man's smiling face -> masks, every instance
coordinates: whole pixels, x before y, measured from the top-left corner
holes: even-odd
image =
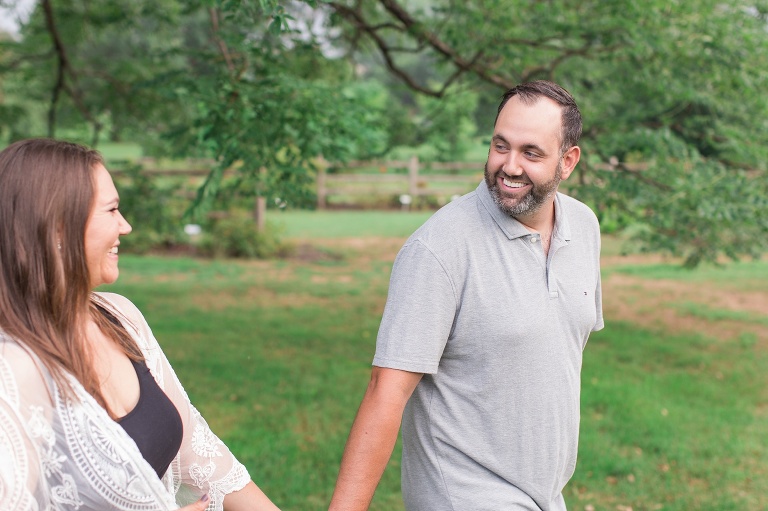
[[[547,98],[540,98],[533,103],[525,103],[517,96],[513,96],[504,106],[497,119],[485,169],[485,179],[494,201],[507,215],[524,218],[532,216],[544,208],[552,208],[555,193],[563,176],[561,149],[561,135],[562,115],[560,105]]]

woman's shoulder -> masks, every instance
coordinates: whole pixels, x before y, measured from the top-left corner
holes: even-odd
[[[0,333],[0,359],[6,362],[17,371],[21,373],[28,373],[30,368],[37,367],[37,357],[31,351],[31,350],[14,339],[4,334]]]
[[[132,321],[139,323],[144,321],[144,317],[136,305],[129,299],[119,294],[110,292],[94,292],[93,294],[96,300],[100,305],[105,306],[125,316]]]
[[[93,298],[97,304],[107,309],[118,317],[126,328],[134,333],[134,338],[137,334],[140,341],[148,342],[148,340],[151,336],[149,325],[143,315],[135,304],[127,298],[119,294],[108,292],[93,292]]]
[[[39,359],[28,347],[4,334],[0,333],[0,396],[18,403],[20,392],[45,395],[49,394],[52,381],[47,370]]]
[[[102,301],[112,305],[121,309],[132,310],[139,311],[135,304],[125,296],[116,293],[110,292],[93,292],[93,295]]]

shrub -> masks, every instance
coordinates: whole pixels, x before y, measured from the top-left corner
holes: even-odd
[[[268,223],[263,231],[258,231],[255,221],[249,214],[243,211],[236,210],[229,213],[226,217],[213,220],[198,245],[198,253],[205,256],[214,257],[261,258],[284,257],[290,252],[291,246],[281,241],[281,231],[275,225]]]
[[[134,253],[144,253],[158,249],[162,250],[185,244],[188,238],[183,231],[183,223],[181,219],[185,206],[180,183],[167,180],[164,182],[142,169],[141,165],[128,165],[121,174],[116,176],[115,183],[120,195],[120,210],[133,228],[133,232],[122,240],[125,249]]]

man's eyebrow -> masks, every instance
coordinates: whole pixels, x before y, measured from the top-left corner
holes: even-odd
[[[536,144],[524,144],[522,147],[523,150],[532,150],[538,153],[545,154],[546,154],[546,151],[541,147]]]
[[[526,143],[528,144],[523,144],[521,148],[523,151],[527,151],[531,150],[541,154],[547,154],[547,152],[540,146],[536,144],[532,143]],[[492,142],[501,142],[507,145],[511,145],[510,144],[503,135],[499,134],[495,134],[492,138]]]

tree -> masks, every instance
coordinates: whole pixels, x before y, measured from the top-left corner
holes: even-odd
[[[41,0],[29,23],[23,29],[21,42],[8,41],[2,65],[8,76],[2,85],[15,100],[6,117],[0,119],[9,137],[64,134],[97,145],[102,139],[119,140],[126,136],[141,143],[150,153],[213,157],[216,163],[198,196],[197,213],[203,212],[213,197],[229,192],[306,204],[311,193],[312,172],[318,157],[341,161],[352,156],[358,147],[381,146],[380,128],[372,121],[384,108],[370,108],[363,88],[348,83],[349,67],[343,60],[326,59],[314,41],[304,41],[288,27],[289,14],[276,1],[248,2],[182,2],[175,0],[124,2],[112,0]],[[24,123],[22,119],[39,117],[41,106],[47,110],[45,132]],[[229,168],[237,174],[234,186],[222,187],[222,174]]]
[[[3,44],[8,58],[1,63],[5,78],[3,84],[17,109],[25,114],[1,119],[13,138],[30,135],[69,136],[96,145],[104,138],[118,141],[127,134],[133,139],[147,133],[146,127],[161,124],[171,112],[178,113],[164,96],[164,90],[155,86],[165,74],[173,74],[185,65],[184,59],[179,56],[181,42],[174,31],[181,17],[180,7],[173,1],[116,2],[112,1],[82,2],[75,0],[41,0],[28,23],[22,28],[22,40],[18,42],[8,41]],[[44,111],[44,127],[28,121],[40,118],[40,111]]]
[[[378,0],[374,2],[330,0],[323,5],[334,12],[337,25],[344,28],[344,42],[351,55],[375,52],[389,71],[416,92],[439,99],[457,82],[495,88],[499,93],[518,83],[538,78],[555,80],[568,88],[579,101],[586,120],[583,142],[585,158],[580,166],[582,186],[572,191],[594,204],[602,218],[632,227],[631,232],[651,250],[663,249],[685,257],[688,266],[726,254],[734,258],[747,254],[756,256],[768,248],[766,163],[768,159],[768,98],[762,93],[768,84],[768,37],[765,2],[729,0],[615,2],[602,0],[582,1],[476,0],[469,2],[442,0],[403,3],[397,0]],[[429,70],[410,68],[416,54],[422,63],[431,63]],[[643,162],[642,172],[631,164]]]
[[[343,161],[359,153],[359,147],[377,145],[381,136],[373,120],[380,112],[369,103],[359,87],[339,85],[337,63],[329,62],[314,45],[293,38],[287,49],[283,37],[287,29],[281,25],[288,18],[279,6],[267,13],[244,3],[231,6],[226,10],[210,7],[207,11],[218,56],[207,60],[209,67],[204,73],[192,73],[175,90],[184,103],[196,105],[190,130],[178,130],[187,141],[177,146],[182,153],[188,154],[196,148],[216,158],[216,165],[199,191],[197,203],[202,208],[221,192],[222,177],[226,169],[236,169],[237,180],[231,188],[241,195],[248,195],[301,205],[310,204],[315,170],[323,160]]]
[[[758,255],[768,249],[768,181],[765,174],[768,157],[768,60],[767,7],[764,0],[647,0],[631,3],[602,0],[330,0],[326,1],[230,0],[136,0],[41,0],[20,41],[0,41],[0,83],[4,101],[0,109],[0,136],[6,139],[57,133],[95,144],[102,140],[135,139],[150,153],[213,157],[217,162],[199,196],[200,205],[229,192],[307,205],[318,155],[332,161],[383,154],[394,145],[428,142],[444,157],[458,157],[471,128],[466,119],[479,119],[481,133],[488,134],[497,98],[508,86],[543,77],[560,82],[576,96],[585,118],[584,153],[578,176],[581,186],[570,190],[594,206],[606,227],[624,228],[651,250],[663,249],[684,256],[689,266],[722,256]],[[236,179],[232,186],[222,186],[224,169],[235,169]]]

